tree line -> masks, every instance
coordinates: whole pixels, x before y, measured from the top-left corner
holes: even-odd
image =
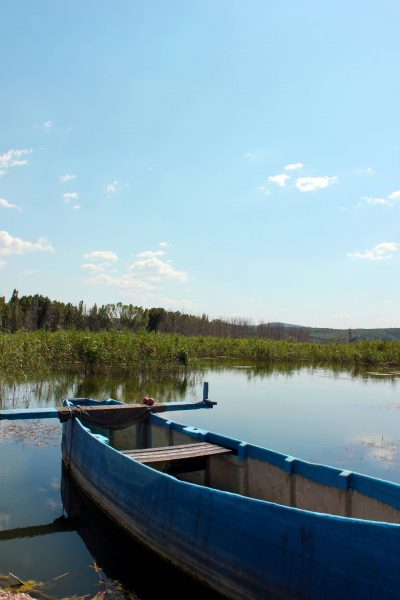
[[[205,313],[200,316],[174,311],[168,311],[163,308],[145,308],[128,304],[118,303],[87,307],[81,300],[78,305],[57,301],[38,294],[19,297],[18,291],[14,290],[9,300],[0,296],[0,332],[33,331],[39,330],[52,331],[63,329],[71,329],[96,332],[103,331],[130,331],[134,333],[146,332],[175,333],[188,336],[208,336],[238,338],[259,338],[281,340],[308,341],[310,335],[308,328],[287,326],[280,323],[263,323],[255,324],[248,319],[238,318],[225,318],[211,319]]]

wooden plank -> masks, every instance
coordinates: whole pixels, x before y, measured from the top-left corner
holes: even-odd
[[[156,403],[151,406],[144,404],[117,405],[117,404],[96,404],[85,405],[85,399],[81,399],[83,404],[80,405],[76,403],[70,406],[56,407],[0,410],[0,420],[42,419],[57,418],[62,422],[75,417],[80,417],[84,418],[85,415],[107,415],[111,416],[119,414],[133,417],[135,412],[141,409],[147,408],[150,414],[152,412],[158,413],[160,412],[190,410],[207,408],[212,408],[216,403],[209,400],[194,402],[176,402]]]
[[[174,449],[178,449],[190,447],[192,448],[197,447],[203,447],[206,442],[197,442],[199,443],[177,445],[161,447],[153,447],[138,449],[134,449],[124,450],[120,452],[128,454],[137,452],[144,453],[149,453],[161,451]]]
[[[206,442],[201,443],[187,444],[176,446],[172,446],[153,448],[124,451],[123,453],[142,463],[147,463],[166,462],[191,459],[196,458],[202,458],[218,454],[230,454],[234,452],[230,449]]]
[[[102,414],[123,413],[127,414],[142,411],[147,408],[152,411],[155,410],[159,412],[166,410],[166,404],[155,404],[151,407],[147,407],[143,404],[126,404],[124,405],[90,405],[86,406],[82,405],[61,407],[57,409],[58,414],[66,419],[73,415],[76,416],[82,416],[86,414]]]
[[[177,451],[163,452],[145,454],[140,452],[129,455],[134,457],[140,459],[151,461],[156,459],[161,460],[170,460],[176,458],[183,458],[197,456],[202,456],[210,454],[229,453],[233,452],[226,449],[220,448],[197,448],[193,449],[189,449],[188,451],[181,450]]]

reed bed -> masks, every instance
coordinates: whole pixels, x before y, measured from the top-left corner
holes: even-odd
[[[203,359],[232,358],[243,359],[259,362],[273,362],[277,361],[292,362],[304,361],[319,364],[400,367],[400,342],[368,341],[352,343],[337,343],[321,344],[302,342],[263,340],[255,338],[249,339],[242,339],[207,337],[187,337],[179,335],[146,333],[136,334],[125,332],[102,332],[96,333],[61,330],[53,333],[43,331],[7,333],[0,334],[0,368],[6,371],[25,373],[41,370],[45,372],[53,368],[72,369],[82,367],[98,372],[109,370],[131,371],[142,367],[171,368],[175,366],[190,364],[195,367],[196,361]]]

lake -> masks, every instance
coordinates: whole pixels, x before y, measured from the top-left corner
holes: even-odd
[[[102,399],[109,396],[128,402],[136,402],[146,395],[154,396],[158,401],[201,400],[203,381],[209,381],[211,399],[218,403],[213,409],[168,413],[169,418],[257,444],[310,461],[333,465],[400,483],[400,374],[390,375],[306,366],[258,365],[229,362],[206,362],[197,370],[170,374],[143,372],[127,376],[97,376],[81,374],[55,374],[47,378],[16,381],[11,377],[0,376],[0,408],[17,408],[60,405],[63,397],[86,396]],[[46,593],[57,598],[90,595],[106,590],[114,596],[149,599],[165,598],[171,588],[175,598],[218,598],[197,583],[182,575],[138,544],[131,541],[98,512],[66,476],[62,477],[60,443],[61,428],[57,421],[0,422],[0,573],[14,572],[22,580],[35,579],[47,582]],[[158,581],[163,581],[163,592],[157,592]],[[63,507],[60,485],[67,503]]]

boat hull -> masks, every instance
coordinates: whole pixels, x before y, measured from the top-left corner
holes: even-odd
[[[247,599],[333,599],[343,598],[370,599],[375,598],[398,599],[400,586],[400,525],[340,517],[298,509],[182,481],[139,463],[107,445],[105,438],[91,433],[78,419],[64,424],[63,443],[63,460],[78,483],[94,502],[131,535],[183,570],[230,598]]]

